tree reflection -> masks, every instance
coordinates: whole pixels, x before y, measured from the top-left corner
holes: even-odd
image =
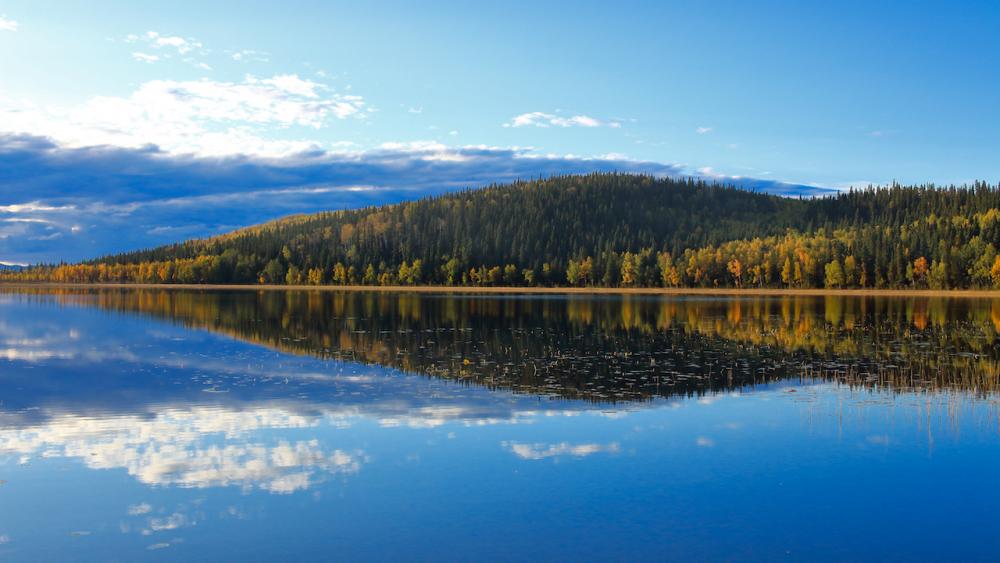
[[[189,291],[146,289],[34,289],[38,299],[54,299],[67,304],[92,304],[108,310],[157,316],[190,327],[201,328],[292,353],[374,364],[516,392],[607,402],[640,400],[658,396],[691,395],[783,380],[832,379],[852,385],[888,387],[899,390],[958,389],[986,395],[997,391],[1000,372],[996,342],[1000,326],[1000,300],[822,296],[818,297],[684,298],[556,296],[536,297],[351,292]]]

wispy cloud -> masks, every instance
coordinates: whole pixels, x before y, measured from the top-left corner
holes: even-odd
[[[508,449],[519,458],[533,461],[566,456],[579,458],[601,453],[620,453],[620,445],[616,442],[605,444],[590,443],[578,444],[572,444],[565,442],[550,444],[531,444],[512,442],[501,442],[502,446]]]
[[[230,52],[230,58],[233,60],[243,62],[269,62],[270,53],[248,49],[244,49],[242,50],[234,51]]]
[[[621,124],[617,121],[605,121],[585,115],[576,115],[568,117],[542,112],[529,112],[514,117],[502,126],[507,127],[538,127],[542,128],[555,127],[584,127],[588,128],[603,127],[620,128]]]
[[[154,31],[148,31],[143,34],[131,34],[125,37],[125,41],[131,43],[144,43],[156,49],[166,49],[175,52],[180,55],[186,55],[192,52],[203,48],[203,44],[199,41],[193,38],[189,38],[173,35],[167,35]]]
[[[153,63],[159,61],[160,57],[156,55],[139,52],[133,52],[132,55],[133,59],[140,62]]]
[[[19,26],[18,22],[14,20],[9,18],[5,15],[0,15],[0,31],[7,31],[14,32],[18,31]]]
[[[178,60],[201,70],[212,70],[211,66],[201,59],[212,51],[206,48],[201,42],[194,38],[163,34],[156,31],[149,31],[143,34],[129,34],[123,39],[127,43],[143,45],[146,50],[154,50],[155,54],[144,52],[132,52],[133,59],[142,62],[149,64],[176,58]]]
[[[127,512],[128,514],[133,516],[147,514],[152,510],[152,506],[149,504],[144,502],[139,504],[130,506],[128,507]]]
[[[713,132],[713,127],[704,126],[700,126],[696,128],[695,132],[700,135],[708,134],[709,133]]]

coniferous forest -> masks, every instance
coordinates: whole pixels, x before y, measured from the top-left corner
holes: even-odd
[[[981,183],[960,187],[907,186],[873,187],[815,199],[783,198],[690,179],[664,179],[623,173],[558,177],[493,186],[398,204],[290,217],[224,235],[71,264],[47,265],[0,273],[0,279],[14,281],[222,284],[668,287],[877,288],[1000,288],[1000,187]]]

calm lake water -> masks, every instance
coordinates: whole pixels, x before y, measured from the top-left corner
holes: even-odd
[[[253,560],[996,560],[1000,555],[1000,301],[905,298],[762,298],[408,295],[367,293],[162,291],[158,290],[0,291],[0,559],[22,561]]]

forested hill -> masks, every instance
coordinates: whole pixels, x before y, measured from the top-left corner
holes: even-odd
[[[1000,285],[1000,188],[983,184],[960,188],[894,187],[860,190],[820,199],[789,199],[696,181],[618,174],[560,177],[467,191],[393,205],[291,217],[217,237],[99,259],[84,264],[34,268],[23,272],[0,274],[4,278],[80,282],[376,284],[670,286],[819,287],[982,287]]]

